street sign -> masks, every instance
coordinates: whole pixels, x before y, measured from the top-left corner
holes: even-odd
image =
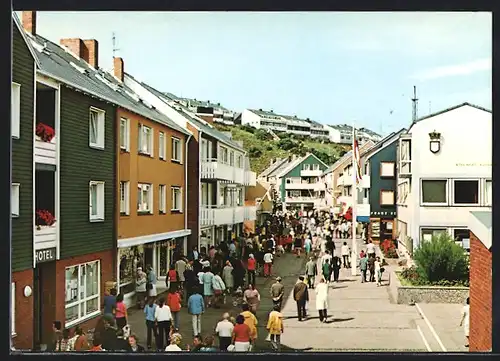
[[[40,250],[35,250],[35,261],[38,265],[38,263],[43,263],[53,261],[57,260],[56,259],[56,247]]]

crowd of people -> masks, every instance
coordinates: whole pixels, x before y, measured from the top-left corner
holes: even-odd
[[[194,247],[187,255],[177,254],[166,275],[167,293],[158,295],[157,288],[158,279],[152,267],[147,265],[145,272],[138,266],[136,278],[136,306],[143,311],[147,333],[144,347],[140,345],[128,322],[128,311],[122,295],[112,288],[105,297],[103,314],[90,337],[77,326],[72,333],[68,330],[63,330],[59,321],[54,322],[54,339],[48,350],[57,351],[82,351],[165,352],[178,351],[203,352],[227,351],[244,352],[253,350],[257,339],[257,311],[262,297],[256,286],[257,277],[272,278],[274,259],[286,252],[292,252],[299,258],[304,252],[307,259],[304,276],[300,277],[293,290],[299,321],[307,317],[305,305],[308,301],[309,288],[316,291],[316,306],[320,314],[320,322],[326,322],[328,283],[339,280],[339,271],[341,267],[351,268],[350,250],[345,241],[338,256],[333,238],[346,238],[350,236],[352,226],[348,220],[335,218],[329,213],[312,212],[277,212],[254,234],[220,243],[207,249]],[[268,333],[267,339],[275,350],[281,350],[281,335],[284,331],[282,309],[285,290],[281,278],[277,276],[268,291],[273,301],[273,308],[269,312],[266,326]],[[208,308],[219,309],[229,303],[241,311],[234,315],[225,311],[211,334],[201,337],[202,316]],[[185,306],[192,320],[192,344],[186,346],[180,333],[180,311]],[[365,279],[367,268],[370,272],[370,281],[377,273],[379,260],[372,261],[370,243],[367,247],[370,256],[365,263],[365,257],[360,257],[360,266]],[[317,273],[322,276],[315,288]],[[187,336],[187,329],[182,333]]]

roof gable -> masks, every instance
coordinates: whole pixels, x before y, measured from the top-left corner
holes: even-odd
[[[370,159],[370,158],[395,142],[400,139],[399,138],[400,134],[404,132],[405,130],[404,128],[396,132],[392,133],[388,136],[377,143],[377,147],[371,152],[369,154],[366,158],[366,161]]]
[[[316,156],[312,153],[309,153],[304,156],[299,158],[292,162],[285,168],[279,173],[277,177],[280,178],[284,177],[294,169],[298,166],[299,166],[305,161],[311,157],[315,158],[315,159],[325,167],[327,167],[327,165]]]
[[[491,209],[487,211],[474,211],[470,212],[469,219],[469,228],[487,249],[491,249],[492,245],[492,216]]]
[[[12,14],[12,18],[14,23],[18,29],[35,62],[37,65],[37,67],[40,67],[40,62],[36,53],[31,43],[27,37],[26,33],[16,13],[13,10]]]

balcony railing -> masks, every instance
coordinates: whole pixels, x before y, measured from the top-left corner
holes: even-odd
[[[319,170],[301,170],[300,174],[302,178],[303,177],[318,177],[322,175],[323,171],[318,169]]]
[[[246,186],[255,186],[256,184],[256,173],[254,172],[249,170],[245,170],[245,174],[244,183],[242,183]]]
[[[55,224],[51,226],[36,226],[34,234],[34,246],[35,250],[47,249],[57,246],[57,228]]]
[[[211,179],[222,180],[237,184],[248,185],[255,185],[255,180],[256,176],[254,172],[247,171],[241,168],[227,164],[222,162],[217,159],[206,159],[201,161],[201,171],[200,169],[202,179]]]
[[[286,203],[314,203],[314,201],[318,198],[316,197],[308,197],[302,196],[300,197],[286,197],[285,200]]]
[[[200,214],[200,226],[219,226],[224,225],[241,223],[247,220],[256,219],[256,210],[255,206],[205,206],[207,205],[201,207]]]
[[[245,207],[243,206],[238,206],[234,208],[233,219],[233,220],[232,224],[243,223],[244,221]]]
[[[41,140],[41,138],[35,135],[35,143],[34,152],[35,162],[38,163],[56,165],[56,157],[57,137],[55,136],[48,142]]]
[[[285,189],[288,190],[316,190],[316,189],[320,183],[307,183],[303,182],[305,183],[286,183],[285,185]]]

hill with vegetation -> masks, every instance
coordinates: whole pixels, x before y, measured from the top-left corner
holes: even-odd
[[[269,133],[264,130],[259,129],[246,125],[227,126],[215,124],[218,129],[225,132],[231,132],[233,140],[242,141],[244,148],[249,154],[251,170],[259,174],[269,166],[271,161],[276,158],[285,158],[292,155],[303,156],[309,152],[314,154],[325,163],[329,165],[334,163],[352,147],[348,145],[333,143],[327,140],[314,139],[310,137],[300,136],[287,133],[275,132],[279,140]]]

